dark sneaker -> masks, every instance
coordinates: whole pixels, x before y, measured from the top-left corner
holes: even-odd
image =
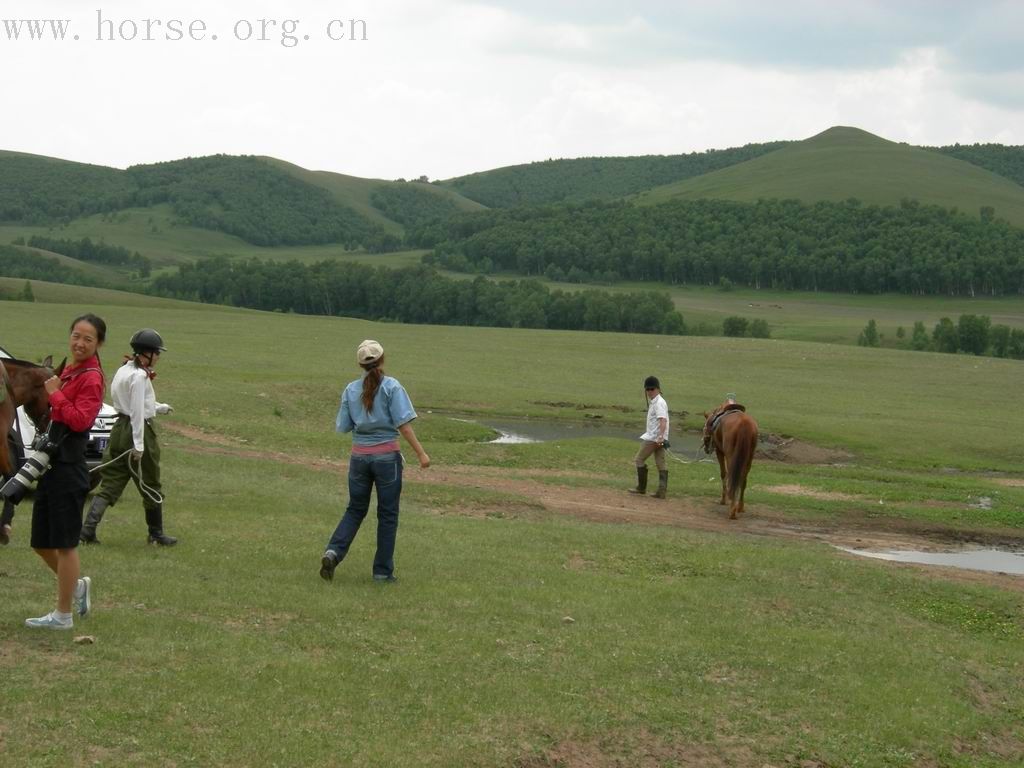
[[[320,577],[326,581],[331,581],[333,578],[334,571],[337,566],[338,562],[337,556],[335,552],[331,550],[326,550],[321,559]]]
[[[393,575],[377,574],[373,574],[373,580],[376,582],[397,582],[397,577]]]

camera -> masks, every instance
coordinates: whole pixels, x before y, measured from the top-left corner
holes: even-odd
[[[0,489],[0,498],[16,505],[21,502],[31,486],[49,469],[51,459],[68,433],[68,426],[52,421],[47,430],[37,434],[32,450],[27,454],[24,462],[14,475]]]

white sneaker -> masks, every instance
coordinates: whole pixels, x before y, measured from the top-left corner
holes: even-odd
[[[76,586],[74,597],[78,614],[81,618],[85,618],[90,612],[91,608],[91,578],[87,576],[79,579]]]
[[[41,617],[25,619],[25,627],[58,630],[69,630],[73,628],[73,619],[62,620],[58,618],[52,612]]]

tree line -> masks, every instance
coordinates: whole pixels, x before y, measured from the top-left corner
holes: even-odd
[[[675,200],[648,206],[611,202],[521,207],[462,214],[413,228],[407,238],[411,244],[433,250],[424,260],[451,270],[482,273],[507,272],[573,282],[653,281],[674,284],[718,285],[724,280],[747,287],[859,293],[891,292],[920,295],[1024,294],[1024,232],[997,218],[993,209],[984,207],[976,217],[906,199],[898,206],[866,205],[852,198],[844,202],[803,203],[793,200],[762,200],[755,203],[709,200]]]
[[[950,317],[942,317],[929,334],[923,321],[916,321],[909,338],[902,326],[897,329],[895,346],[918,351],[930,351],[954,354],[958,353],[1024,360],[1024,329],[1011,328],[1004,324],[993,325],[988,315],[961,314],[955,324]],[[875,320],[871,319],[859,335],[857,344],[871,348],[881,346],[883,341]]]
[[[654,291],[619,293],[597,290],[570,292],[551,290],[537,280],[494,281],[481,277],[471,280],[451,279],[426,266],[391,269],[348,262],[324,261],[309,265],[256,259],[230,260],[219,256],[179,266],[177,273],[156,277],[149,292],[160,296],[272,311],[356,317],[406,323],[677,334],[685,333],[686,325],[666,293]]]

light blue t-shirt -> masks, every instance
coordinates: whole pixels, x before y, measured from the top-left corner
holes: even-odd
[[[342,394],[340,407],[336,419],[336,432],[353,432],[353,444],[370,447],[399,439],[398,428],[418,417],[403,386],[394,377],[384,376],[375,395],[372,409],[367,412],[361,401],[364,376],[348,384]]]

